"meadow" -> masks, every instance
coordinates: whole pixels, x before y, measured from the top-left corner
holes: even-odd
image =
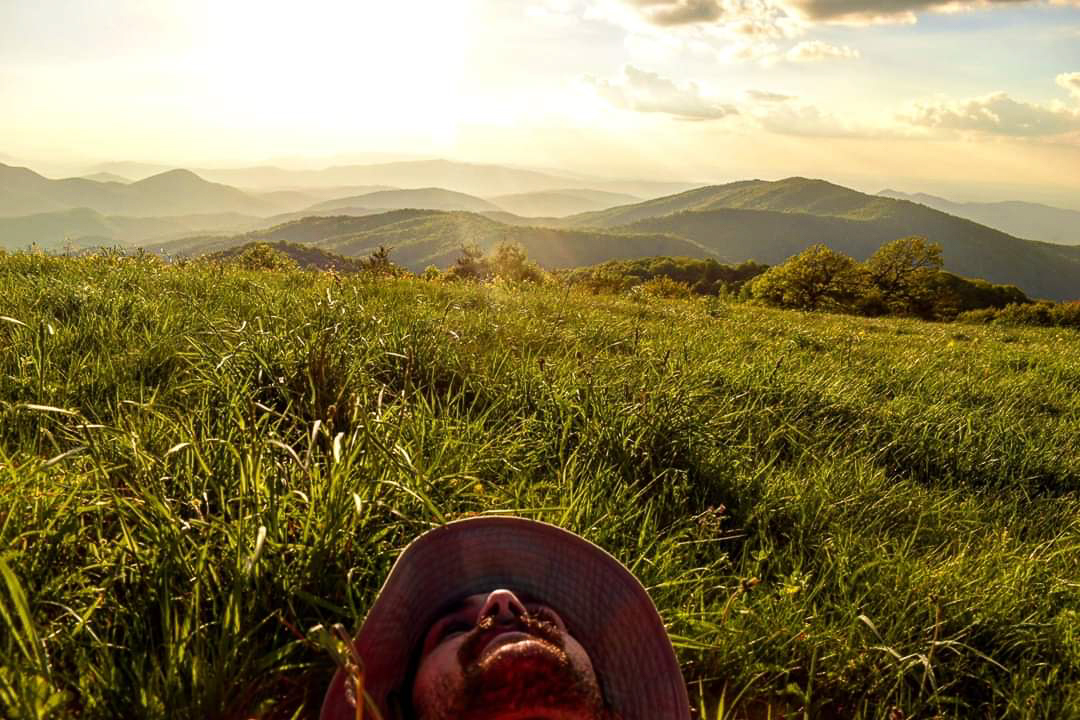
[[[357,626],[400,548],[426,528],[472,513],[515,513],[575,529],[622,559],[648,587],[669,628],[695,703],[707,718],[1079,718],[1080,697],[1080,332],[1068,329],[943,324],[778,310],[710,298],[658,299],[641,294],[593,295],[559,286],[450,283],[298,271],[252,271],[201,262],[169,267],[149,257],[0,255],[0,711],[13,718],[312,717],[334,669],[329,657],[304,639],[315,624]]]

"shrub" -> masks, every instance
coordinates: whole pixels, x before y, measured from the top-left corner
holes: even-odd
[[[641,292],[646,295],[652,297],[674,299],[685,299],[691,297],[691,291],[689,287],[686,283],[675,281],[665,276],[661,276],[649,280],[641,285]]]
[[[247,270],[293,270],[298,268],[297,263],[286,254],[276,250],[266,243],[255,243],[227,262],[229,262]]]
[[[802,309],[849,309],[858,297],[865,282],[855,261],[851,258],[820,244],[812,246],[780,265],[771,268],[753,281],[752,293],[755,298],[783,307]]]
[[[525,251],[520,245],[505,243],[500,243],[495,248],[489,261],[489,265],[493,274],[501,279],[512,282],[522,282],[543,283],[545,278],[542,270],[534,263],[529,260]]]
[[[934,289],[934,315],[939,318],[951,319],[971,311],[989,308],[1001,309],[1011,304],[1026,304],[1032,302],[1020,289],[1012,285],[999,285],[990,283],[984,280],[963,278],[948,272],[941,271],[936,274],[932,281]]]

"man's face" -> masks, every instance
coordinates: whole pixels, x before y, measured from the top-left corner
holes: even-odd
[[[582,646],[568,632],[558,613],[542,604],[521,601],[512,591],[502,589],[470,596],[439,619],[427,631],[411,696],[418,720],[600,720],[607,717],[591,661]]]

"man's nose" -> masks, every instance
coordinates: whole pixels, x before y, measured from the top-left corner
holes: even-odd
[[[509,623],[526,614],[526,609],[523,604],[512,591],[505,589],[498,589],[491,592],[487,597],[480,613],[481,619],[492,615],[497,623]]]

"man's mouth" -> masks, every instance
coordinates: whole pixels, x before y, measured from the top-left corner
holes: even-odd
[[[511,629],[501,631],[495,631],[493,635],[481,649],[479,657],[483,657],[489,655],[502,647],[520,642],[538,642],[543,640],[529,633]]]
[[[496,625],[492,618],[484,618],[469,634],[459,651],[459,660],[464,668],[469,666],[484,656],[488,656],[504,646],[524,642],[538,642],[545,643],[559,650],[564,646],[559,628],[552,623],[526,616],[509,625]]]

